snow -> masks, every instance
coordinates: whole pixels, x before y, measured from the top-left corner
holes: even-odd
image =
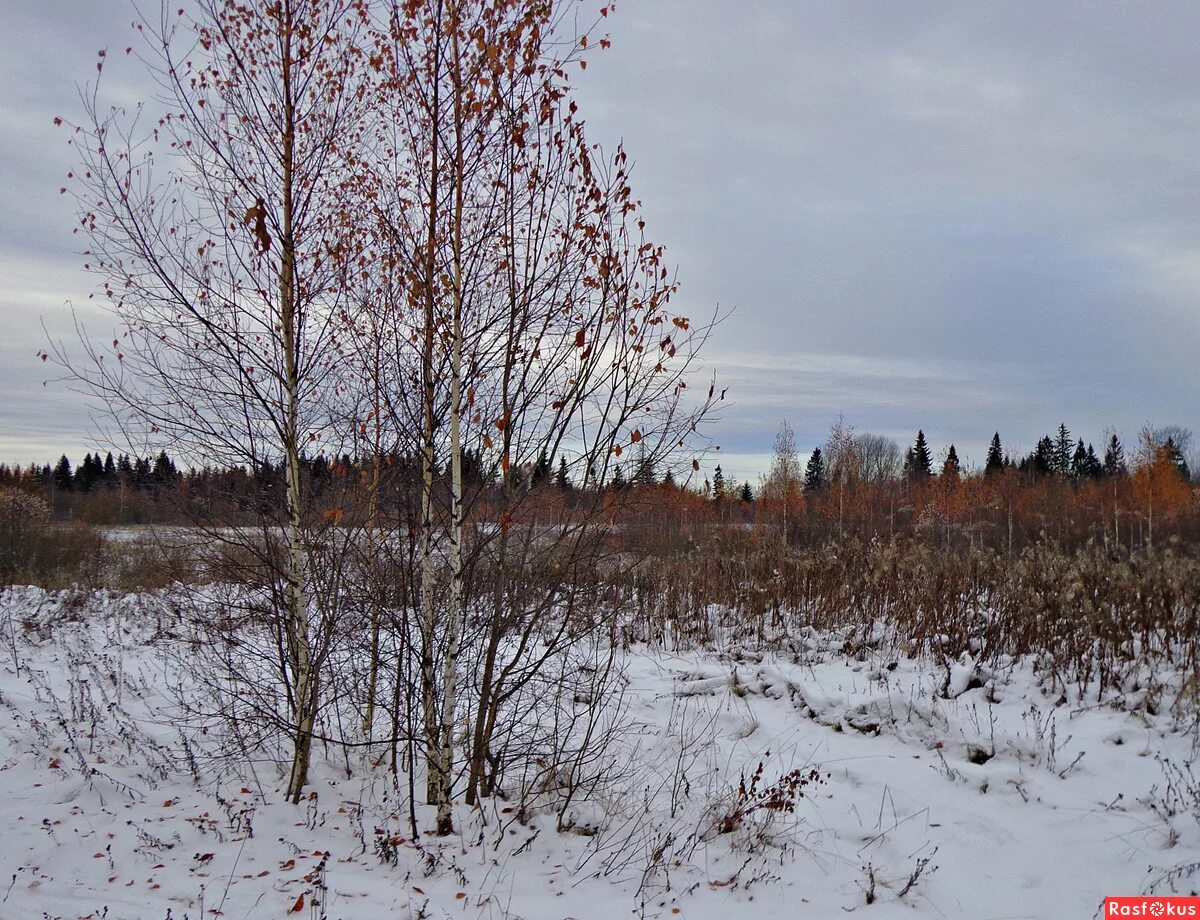
[[[282,801],[283,780],[268,750],[237,775],[217,738],[186,716],[179,703],[191,691],[187,636],[178,633],[170,597],[45,592],[15,587],[0,594],[0,794],[7,815],[0,859],[0,918],[331,918],[420,917],[607,918],[625,916],[724,920],[731,916],[823,918],[832,916],[1018,918],[1093,917],[1105,895],[1170,892],[1170,871],[1200,861],[1200,804],[1188,779],[1197,736],[1184,715],[1159,711],[1143,690],[1103,700],[1049,685],[1033,657],[989,669],[967,658],[946,662],[869,651],[851,658],[841,636],[809,634],[790,652],[634,649],[624,654],[623,731],[610,753],[610,778],[593,799],[571,806],[572,830],[558,832],[553,814],[519,815],[503,800],[456,812],[457,837],[411,839],[405,801],[370,751],[321,750],[309,799],[295,807]],[[759,807],[723,828],[760,764],[759,790],[789,775],[819,777],[801,786],[793,810]],[[1185,868],[1173,884],[1188,894],[1194,883]]]

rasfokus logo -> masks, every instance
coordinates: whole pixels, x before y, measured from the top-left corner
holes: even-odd
[[[1135,896],[1133,897],[1109,897],[1105,899],[1103,917],[1108,918],[1173,918],[1200,917],[1200,897],[1165,897]]]

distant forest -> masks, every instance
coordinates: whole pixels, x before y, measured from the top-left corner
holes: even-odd
[[[644,525],[670,538],[717,525],[734,525],[768,535],[783,535],[793,545],[819,545],[831,540],[918,537],[944,546],[987,547],[1011,552],[1047,538],[1071,547],[1091,541],[1134,548],[1200,540],[1200,493],[1187,458],[1192,435],[1184,428],[1144,429],[1130,450],[1112,433],[1101,450],[1072,436],[1065,424],[1039,440],[1032,452],[1015,458],[1005,451],[999,432],[994,435],[982,467],[965,469],[952,443],[936,458],[922,430],[904,451],[891,438],[855,431],[839,423],[802,465],[791,428],[783,424],[769,472],[756,482],[727,479],[719,464],[709,480],[661,470],[644,455],[614,466],[604,483],[589,473],[576,482],[564,457],[546,458],[513,472],[511,487],[537,493],[522,515],[535,516],[551,502],[557,514],[588,494],[613,492],[613,519]],[[165,451],[151,458],[88,452],[77,466],[65,454],[54,464],[23,466],[0,464],[0,486],[35,494],[46,501],[55,520],[102,525],[179,524],[240,524],[282,509],[285,476],[282,464],[182,470]],[[325,520],[336,523],[360,511],[361,484],[372,478],[374,460],[318,456],[304,461],[304,488]],[[396,521],[414,517],[419,503],[420,461],[416,456],[386,455],[378,460],[385,504]],[[500,489],[476,452],[464,450],[464,480],[484,492]],[[487,517],[490,503],[483,502],[476,515]]]

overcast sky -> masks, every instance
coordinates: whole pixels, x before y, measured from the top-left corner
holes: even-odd
[[[1061,421],[1097,446],[1111,425],[1130,441],[1144,422],[1200,427],[1200,56],[1200,4],[1118,0],[894,3],[781,0],[625,0],[608,21],[614,48],[594,57],[576,83],[592,138],[610,147],[622,138],[635,164],[633,184],[653,232],[679,266],[682,311],[701,317],[718,305],[733,312],[712,339],[708,359],[733,403],[715,430],[727,477],[754,477],[765,468],[780,420],[788,419],[804,452],[820,442],[835,419],[909,443],[921,426],[937,452],[952,440],[968,463],[979,464],[994,429],[1011,448],[1026,450]],[[127,0],[0,0],[0,131],[0,459],[28,462],[86,450],[87,411],[35,356],[46,336],[70,331],[70,305],[84,306],[91,282],[80,272],[70,210],[58,192],[72,155],[52,116],[79,114],[75,84],[89,77],[98,47],[124,48],[131,16]]]

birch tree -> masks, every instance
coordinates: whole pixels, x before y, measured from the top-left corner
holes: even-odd
[[[70,363],[87,390],[102,399],[121,430],[136,438],[172,444],[175,452],[192,463],[283,463],[285,482],[282,506],[261,529],[269,543],[280,526],[284,551],[270,555],[278,577],[279,676],[287,708],[281,719],[293,742],[286,796],[297,802],[307,779],[315,721],[321,704],[320,668],[329,638],[330,619],[314,612],[313,534],[303,475],[305,458],[339,436],[329,426],[327,396],[339,375],[336,317],[344,303],[344,263],[355,255],[355,234],[345,221],[347,197],[359,186],[357,147],[364,112],[358,39],[367,21],[367,9],[358,0],[292,0],[244,6],[201,0],[186,11],[165,6],[136,20],[137,58],[160,87],[157,99],[130,107],[102,105],[99,78],[84,92],[86,117],[71,136],[81,161],[68,189],[77,197],[88,268],[97,274],[115,331],[110,348],[89,340],[87,361]],[[102,50],[96,68],[102,75],[108,56]]]

